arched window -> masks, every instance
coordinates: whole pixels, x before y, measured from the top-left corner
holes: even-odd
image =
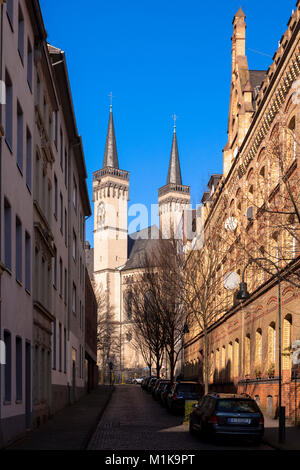
[[[262,333],[261,329],[257,329],[256,333],[255,350],[255,365],[256,367],[261,369],[262,363]]]
[[[225,376],[225,363],[226,353],[226,349],[225,345],[223,345],[221,355],[221,364],[222,376],[223,380]]]
[[[288,154],[291,155],[295,161],[296,155],[296,123],[295,116],[293,116],[289,123],[288,128]]]
[[[291,368],[291,334],[292,320],[292,316],[289,314],[284,318],[283,325],[282,349],[283,362],[282,360],[283,370],[287,370]]]
[[[237,339],[235,339],[234,346],[234,377],[239,377],[239,340]]]
[[[250,375],[251,354],[251,341],[250,334],[247,334],[245,338],[245,357],[244,372],[245,376]]]
[[[231,341],[228,346],[228,350],[227,365],[227,378],[230,380],[232,376],[232,371],[233,353],[233,345]]]
[[[275,322],[271,322],[268,328],[268,368],[270,368],[275,367],[276,359],[276,333]]]
[[[126,311],[127,319],[130,320],[132,319],[132,291],[130,290],[128,290],[126,294]]]
[[[216,375],[217,379],[219,379],[220,363],[220,352],[219,348],[217,348],[216,353],[216,361],[215,365],[216,371]]]
[[[209,372],[211,373],[209,373],[210,379],[210,383],[213,383],[215,369],[214,364],[214,354],[213,350],[210,354],[210,368]]]

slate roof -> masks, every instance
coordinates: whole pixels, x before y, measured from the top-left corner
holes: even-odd
[[[128,235],[128,259],[125,265],[121,269],[122,271],[145,267],[146,260],[145,255],[151,256],[155,251],[161,241],[159,241],[160,232],[157,226],[153,225],[135,233]]]
[[[250,78],[250,82],[253,90],[254,92],[255,88],[260,87],[266,75],[266,71],[262,70],[249,70]]]
[[[108,126],[106,141],[104,154],[103,167],[104,168],[108,167],[119,168],[119,167],[116,142],[114,126],[113,118],[112,107],[110,107],[109,121]]]
[[[168,173],[167,184],[173,184],[182,185],[182,181],[180,165],[177,141],[176,132],[174,128],[174,130],[172,144],[170,159]]]

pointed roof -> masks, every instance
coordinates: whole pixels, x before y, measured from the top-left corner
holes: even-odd
[[[236,14],[235,13],[235,18],[241,17],[246,18],[246,16],[241,7],[240,7]]]
[[[114,127],[112,108],[112,106],[110,106],[110,110],[108,127],[105,148],[103,164],[103,168],[108,167],[119,168],[116,141]]]
[[[173,139],[172,144],[170,159],[168,173],[167,184],[175,184],[182,185],[181,171],[180,169],[179,156],[177,142],[176,132],[176,128],[174,127]]]

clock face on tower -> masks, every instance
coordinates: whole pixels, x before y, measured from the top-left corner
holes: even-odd
[[[97,228],[100,229],[104,228],[105,212],[105,207],[103,202],[100,202],[97,209]]]

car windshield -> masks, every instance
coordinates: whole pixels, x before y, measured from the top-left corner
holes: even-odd
[[[202,389],[201,385],[200,384],[182,383],[178,385],[178,392],[182,393],[201,393]]]
[[[220,399],[222,400],[218,400],[216,410],[221,412],[240,413],[254,413],[259,411],[257,405],[254,401],[250,400],[238,399]]]

